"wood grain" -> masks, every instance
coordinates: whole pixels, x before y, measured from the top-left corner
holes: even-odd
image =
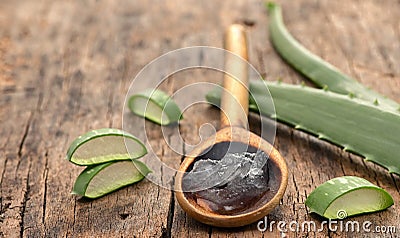
[[[254,237],[282,237],[277,228],[263,232],[257,231],[257,224],[235,229],[220,229],[201,224],[186,216],[175,200],[172,192],[147,180],[124,188],[97,200],[80,199],[70,194],[75,179],[83,168],[72,165],[64,159],[67,148],[74,138],[91,129],[106,127],[122,128],[122,119],[131,120],[133,125],[137,119],[127,111],[123,112],[125,95],[133,78],[147,63],[166,52],[183,47],[199,45],[222,47],[224,28],[233,23],[244,23],[249,31],[250,61],[263,76],[270,80],[280,79],[290,83],[298,83],[304,80],[277,55],[268,40],[268,20],[263,1],[256,0],[214,1],[179,0],[165,1],[89,1],[15,1],[5,0],[0,3],[0,237]],[[400,102],[400,4],[397,0],[319,1],[308,0],[282,1],[284,20],[290,32],[309,49],[366,85]],[[307,195],[318,185],[333,177],[351,175],[363,177],[384,188],[393,196],[396,205],[385,211],[351,218],[352,221],[372,221],[373,227],[395,225],[397,232],[392,234],[352,233],[324,229],[320,232],[287,232],[288,237],[366,237],[373,236],[400,237],[399,221],[400,179],[377,166],[326,142],[279,124],[274,144],[286,159],[290,171],[288,188],[280,206],[267,216],[269,221],[313,221],[321,225],[321,218],[310,214],[304,204]],[[175,169],[179,166],[182,152],[188,150],[180,139],[195,145],[203,133],[206,138],[213,131],[202,126],[206,123],[219,128],[219,111],[204,104],[199,104],[185,111],[185,118],[179,126],[181,135],[176,135],[173,128],[167,129],[165,142],[158,126],[146,122],[146,131],[135,131],[135,135],[142,137],[147,136],[147,143],[164,162]],[[193,70],[176,74],[168,78],[161,87],[171,93],[186,85],[199,81],[216,82],[220,75],[210,71]],[[259,117],[251,115],[252,131],[259,132]],[[177,148],[177,152],[170,150],[168,143]],[[165,180],[171,174],[163,174]]]

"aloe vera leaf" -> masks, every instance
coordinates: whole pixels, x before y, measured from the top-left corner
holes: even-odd
[[[349,216],[351,216],[379,211],[386,209],[394,204],[393,199],[390,194],[383,189],[362,178],[353,176],[345,176],[339,177],[330,180],[317,187],[314,191],[312,191],[305,201],[305,205],[309,207],[311,211],[329,219],[343,219]]]
[[[135,114],[139,116],[143,117],[151,121],[160,125],[168,125],[179,121],[182,117],[182,113],[179,108],[177,104],[172,99],[169,95],[162,91],[157,89],[148,89],[132,96],[129,98],[128,105],[129,109]]]
[[[330,91],[342,94],[352,95],[358,98],[377,103],[382,104],[384,108],[397,112],[400,112],[400,105],[396,102],[366,87],[354,79],[346,75],[334,66],[330,64],[308,50],[303,46],[289,33],[284,25],[280,6],[274,3],[268,3],[267,6],[270,17],[269,28],[270,38],[274,47],[284,60],[318,86],[322,88],[326,87]]]
[[[76,138],[71,144],[67,152],[67,159],[71,162],[78,165],[90,165],[119,160],[128,160],[138,158],[144,156],[147,152],[146,148],[140,140],[131,134],[118,129],[110,128],[103,128],[90,131]]]
[[[140,181],[151,171],[145,164],[137,160],[130,161],[126,160],[127,161],[119,161],[90,166],[85,169],[78,177],[76,180],[72,193],[90,198],[97,198],[103,196],[120,188]]]
[[[343,147],[345,151],[349,151],[364,156],[367,161],[371,161],[388,169],[390,173],[400,174],[400,116],[396,113],[389,112],[381,107],[365,101],[347,96],[338,94],[323,90],[303,86],[267,82],[260,80],[255,81],[250,81],[250,92],[254,99],[250,101],[250,110],[257,111],[264,115],[274,118],[307,132],[315,135],[322,139],[326,140]],[[219,105],[220,95],[220,89],[215,88],[206,97],[207,100],[215,105]],[[264,97],[265,87],[269,88],[274,104],[265,103]]]

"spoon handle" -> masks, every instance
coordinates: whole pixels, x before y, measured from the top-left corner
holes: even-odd
[[[234,24],[228,28],[225,34],[225,49],[231,53],[226,52],[225,59],[225,70],[223,86],[224,88],[221,100],[221,128],[230,127],[234,127],[234,126],[248,129],[248,96],[249,98],[248,89],[248,66],[247,62],[248,58],[247,47],[247,39],[244,27],[238,24]]]

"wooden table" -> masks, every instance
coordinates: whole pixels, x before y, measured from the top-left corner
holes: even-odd
[[[282,236],[275,225],[272,231],[259,232],[257,223],[242,228],[228,229],[215,228],[198,223],[186,215],[176,202],[173,192],[146,180],[95,200],[80,199],[70,194],[75,179],[83,168],[71,164],[64,159],[68,147],[74,138],[89,130],[106,127],[122,128],[122,118],[136,118],[127,111],[123,112],[125,95],[133,78],[147,63],[166,52],[183,47],[201,45],[222,47],[224,28],[235,21],[247,25],[250,41],[250,61],[263,76],[270,80],[280,79],[290,83],[300,83],[305,79],[284,63],[270,45],[267,29],[268,19],[263,1],[250,0],[244,1],[159,1],[155,0],[145,1],[5,1],[0,2],[0,200],[0,237],[223,237]],[[400,4],[396,0],[332,1],[299,0],[295,1],[281,1],[285,23],[292,34],[309,49],[366,85],[400,102]],[[286,159],[290,170],[288,187],[280,206],[267,216],[268,221],[298,222],[311,221],[321,224],[322,218],[310,214],[304,204],[307,195],[318,185],[334,177],[345,175],[361,176],[386,189],[394,198],[396,205],[383,212],[350,218],[351,221],[371,221],[373,226],[396,226],[396,234],[330,231],[326,227],[320,232],[285,232],[290,237],[306,236],[353,237],[387,236],[400,237],[400,207],[400,179],[377,166],[326,142],[278,123],[275,145]],[[206,122],[218,128],[219,111],[201,103],[187,110],[179,127],[182,138],[191,143],[199,142],[198,130]],[[180,165],[181,156],[169,149],[158,126],[146,121],[147,143],[164,162],[176,168]],[[209,80],[213,73],[195,70],[181,73],[169,78],[162,87],[170,93],[198,80]],[[171,134],[167,140],[172,143],[179,141]],[[144,131],[133,131],[134,134],[143,135]],[[253,115],[252,123],[260,120]]]

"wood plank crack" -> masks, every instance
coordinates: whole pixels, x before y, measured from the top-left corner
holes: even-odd
[[[45,166],[43,174],[44,180],[44,185],[43,183],[44,188],[43,197],[43,206],[42,219],[42,223],[44,227],[46,227],[45,219],[46,217],[46,213],[47,195],[48,177],[48,170],[49,172],[48,163],[48,151],[46,151],[45,154]],[[47,229],[43,229],[45,230]]]
[[[164,238],[170,238],[172,234],[171,234],[174,217],[175,205],[175,200],[174,193],[175,192],[171,191],[170,201],[169,206],[167,218],[167,225],[165,229],[163,229],[161,237]]]
[[[20,141],[18,150],[17,154],[20,159],[22,156],[22,152],[25,141],[28,135],[28,134],[31,124],[34,113],[35,112],[31,112],[26,125],[24,131],[24,133]],[[19,164],[18,162],[17,169],[18,171]]]
[[[26,229],[24,226],[24,219],[26,208],[27,202],[29,198],[28,196],[30,191],[29,178],[31,176],[29,176],[31,168],[31,163],[29,163],[29,164],[26,181],[25,186],[25,192],[24,190],[22,205],[20,209],[20,237],[23,237],[25,229]]]

